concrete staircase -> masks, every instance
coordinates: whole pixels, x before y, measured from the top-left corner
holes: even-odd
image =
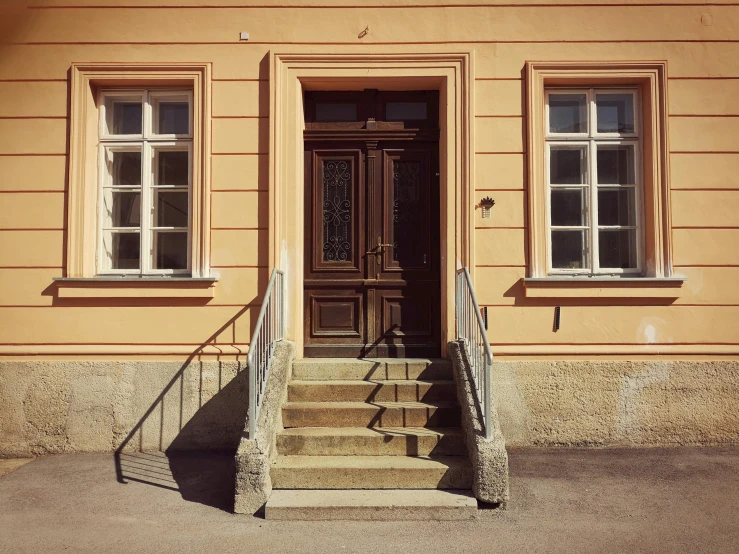
[[[469,519],[475,516],[477,503],[469,493],[472,482],[472,471],[467,455],[450,363],[444,360],[393,359],[361,360],[333,359],[309,359],[293,362],[293,379],[288,386],[288,400],[282,409],[283,430],[277,437],[277,458],[270,471],[274,491],[266,506],[265,517],[269,519]]]

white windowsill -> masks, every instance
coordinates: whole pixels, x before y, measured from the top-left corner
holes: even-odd
[[[651,277],[583,277],[552,276],[544,278],[522,278],[526,298],[533,298],[680,298],[683,284],[687,279],[683,277],[655,278]]]
[[[213,298],[215,294],[215,286],[218,277],[150,276],[119,276],[111,275],[86,278],[53,278],[57,288],[58,297],[63,298]]]

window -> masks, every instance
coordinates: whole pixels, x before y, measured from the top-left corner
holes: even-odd
[[[551,298],[661,298],[666,302],[679,296],[684,279],[672,274],[666,85],[666,62],[639,61],[635,62],[526,62],[526,144],[528,224],[527,276],[523,280],[526,297]]]
[[[192,92],[184,90],[152,90],[101,90],[100,95],[100,131],[99,156],[100,182],[98,260],[98,274],[190,274],[190,245],[192,177]]]
[[[65,275],[55,280],[59,296],[67,298],[198,298],[213,298],[217,278],[210,273],[210,223],[211,63],[134,64],[110,63],[73,63],[70,72],[70,120],[68,193]]]
[[[546,164],[545,171],[548,190],[547,221],[549,243],[547,265],[549,274],[626,274],[639,275],[643,266],[642,223],[641,156],[639,95],[637,89],[618,89],[596,88],[574,90],[553,88],[546,91],[544,130]]]

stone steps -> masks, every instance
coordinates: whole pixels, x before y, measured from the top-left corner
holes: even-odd
[[[411,457],[407,456],[279,456],[272,466],[270,473],[274,489],[470,489],[472,484],[472,469],[466,457],[458,456]]]
[[[275,490],[265,506],[265,518],[273,520],[364,520],[387,521],[420,520],[470,520],[475,518],[477,513],[477,500],[466,491],[441,490]]]
[[[418,402],[287,402],[282,410],[283,424],[284,428],[299,427],[395,427],[454,427],[460,425],[460,412],[456,402],[437,402],[433,404]]]
[[[424,381],[420,380],[327,380],[323,381],[311,380],[293,380],[288,386],[288,402],[332,402],[337,401],[376,402],[431,402],[441,400],[453,400],[456,394],[455,383],[451,380]]]
[[[465,438],[459,428],[431,428],[393,427],[381,428],[342,427],[331,428],[318,427],[285,429],[277,438],[277,447],[280,455],[290,456],[294,455],[327,456],[396,456],[465,455]]]
[[[287,401],[281,411],[283,428],[276,441],[278,455],[270,469],[273,491],[264,511],[267,519],[356,519],[360,520],[471,519],[475,517],[477,506],[475,499],[461,489],[471,489],[473,474],[466,452],[465,437],[460,427],[460,412],[450,363],[446,360],[424,359],[307,359],[294,361]]]
[[[453,377],[451,364],[448,360],[430,359],[337,359],[316,358],[310,359],[296,360],[293,364],[292,379],[297,380],[409,380],[451,380]]]

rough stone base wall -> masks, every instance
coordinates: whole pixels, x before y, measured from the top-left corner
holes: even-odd
[[[125,450],[236,450],[246,420],[249,376],[238,362],[94,362],[16,361],[0,363],[0,457],[20,457],[64,452],[113,451],[123,445]],[[495,362],[493,366],[493,388],[502,431],[508,446],[529,445],[633,446],[644,445],[712,445],[739,444],[739,361],[698,362],[694,361],[538,361],[534,362]]]
[[[121,447],[125,451],[208,450],[236,450],[246,421],[248,396],[248,373],[240,362],[100,362],[14,361],[0,363],[0,457],[19,457],[68,452],[96,452],[114,451]]]
[[[536,361],[532,362],[494,362],[493,367],[493,388],[502,431],[508,446],[538,445],[545,446],[565,445],[590,446],[714,445],[739,444],[739,362],[733,361],[566,361]]]

